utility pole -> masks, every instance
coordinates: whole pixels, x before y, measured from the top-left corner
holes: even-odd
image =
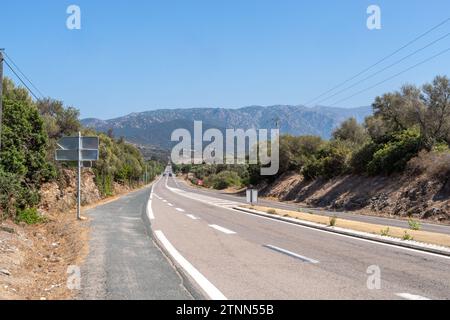
[[[2,122],[3,106],[2,104],[3,102],[2,98],[3,90],[3,51],[5,50],[0,48],[0,152],[1,150],[1,144],[2,126]]]

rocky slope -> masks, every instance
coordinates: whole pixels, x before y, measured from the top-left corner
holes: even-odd
[[[283,201],[294,201],[309,206],[327,208],[346,211],[358,211],[362,213],[391,216],[413,217],[450,223],[450,181],[444,182],[430,179],[424,175],[415,176],[407,174],[388,177],[381,176],[375,177],[370,177],[351,175],[339,177],[328,181],[321,180],[305,181],[301,175],[292,172],[284,175],[272,184],[262,187],[261,194],[267,197],[276,198]]]

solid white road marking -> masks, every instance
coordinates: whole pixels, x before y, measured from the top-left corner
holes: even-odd
[[[150,219],[148,220],[153,220],[155,219],[154,214],[152,210],[152,202],[150,199],[147,203],[147,210],[146,208],[148,218]]]
[[[408,248],[386,243],[384,243],[372,240],[364,239],[347,235],[337,233],[333,233],[315,228],[303,225],[299,225],[292,222],[275,219],[273,217],[269,217],[257,215],[232,208],[223,207],[223,209],[234,211],[236,213],[246,214],[247,215],[259,219],[263,219],[268,220],[272,222],[286,224],[295,227],[307,229],[318,232],[325,233],[332,236],[347,238],[352,240],[365,242],[377,245],[386,246],[395,249],[413,252],[418,254],[427,255],[448,260],[450,257],[434,253],[423,251],[416,249]]]
[[[163,232],[158,230],[154,232],[156,236],[167,251],[175,260],[196,282],[205,292],[212,300],[228,300],[209,280],[205,277],[188,261],[184,258],[168,240],[163,233]]]
[[[287,250],[271,245],[267,245],[263,246],[266,247],[275,251],[286,254],[287,255],[296,258],[305,262],[307,262],[315,264],[319,263],[319,261],[303,256]]]
[[[185,215],[193,220],[198,220],[198,218],[191,214],[189,214]]]
[[[423,251],[415,249],[403,247],[391,244],[365,239],[360,238],[342,234],[334,233],[302,225],[294,224],[296,223],[275,219],[271,218],[273,217],[268,217],[257,215],[239,210],[234,209],[226,206],[217,206],[224,209],[233,211],[235,213],[245,214],[253,217],[257,219],[263,219],[271,221],[271,222],[287,224],[295,227],[308,229],[313,231],[325,233],[329,235],[351,239],[355,241],[360,241],[377,245],[390,247],[391,248],[406,251],[413,252],[417,254],[431,256],[448,260],[450,260],[450,257],[430,252]],[[181,191],[183,190],[167,187],[171,191],[187,198],[201,202],[207,203],[212,201],[206,201],[197,197],[188,195],[192,192]],[[240,203],[236,203],[236,205],[240,205]],[[209,203],[213,205],[215,204]]]
[[[216,225],[209,225],[210,227],[222,232],[226,234],[236,234],[236,232],[230,230],[220,226]]]
[[[186,211],[180,208],[176,208],[177,211],[181,212],[185,212]]]
[[[431,300],[431,299],[418,295],[411,294],[409,293],[397,293],[396,295],[402,298],[409,300]]]

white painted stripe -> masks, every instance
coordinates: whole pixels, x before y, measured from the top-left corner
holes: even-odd
[[[313,231],[325,233],[332,236],[341,237],[354,240],[355,241],[360,241],[376,245],[389,247],[395,249],[412,252],[417,254],[431,256],[443,259],[450,260],[450,257],[430,252],[423,251],[416,249],[403,247],[391,244],[365,239],[360,238],[342,234],[329,232],[311,227],[300,225],[287,221],[275,219],[271,217],[267,217],[246,212],[227,207],[221,207],[225,210],[230,210],[236,213],[244,214],[255,218],[256,219],[263,219],[268,220],[275,223],[280,223],[287,224],[294,227],[308,229]],[[190,196],[191,192],[179,192],[182,190],[168,187],[168,189],[173,192],[190,199],[205,203],[205,201],[198,198],[194,196]],[[208,200],[206,203],[210,204]]]
[[[226,234],[236,234],[236,232],[230,230],[220,226],[216,225],[209,225],[210,227],[222,232]]]
[[[176,208],[177,211],[181,212],[185,212],[186,211],[180,208]]]
[[[147,203],[147,210],[146,208],[148,218],[150,219],[148,220],[153,220],[155,219],[154,214],[152,210],[152,202],[150,199]]]
[[[169,203],[167,203],[168,206],[173,207],[173,204]]]
[[[409,300],[431,300],[431,299],[418,295],[416,295],[408,293],[396,293],[396,295],[402,298]]]
[[[165,203],[169,202],[167,200],[163,199],[163,202]]]
[[[198,220],[198,218],[191,214],[189,214],[185,215],[193,220]]]
[[[191,263],[184,258],[168,240],[165,236],[162,231],[155,231],[156,236],[167,251],[175,260],[194,280],[205,292],[212,300],[228,300],[213,284],[194,267]]]
[[[315,264],[319,263],[319,261],[312,259],[284,249],[271,245],[266,245],[264,246],[271,249],[285,254],[301,260],[307,262]]]

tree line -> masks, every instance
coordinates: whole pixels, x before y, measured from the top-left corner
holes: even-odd
[[[438,178],[447,181],[450,177],[450,87],[449,78],[445,76],[437,76],[432,82],[419,87],[412,85],[405,85],[399,90],[375,98],[373,105],[373,115],[365,119],[364,123],[360,124],[353,118],[346,120],[334,131],[331,139],[325,140],[317,136],[298,136],[284,135],[280,137],[280,170],[276,176],[266,177],[260,175],[260,165],[223,166],[209,165],[186,165],[176,167],[180,171],[194,173],[194,179],[205,179],[207,187],[225,188],[231,185],[241,187],[250,184],[257,184],[263,181],[270,182],[287,172],[297,172],[303,175],[305,179],[328,179],[347,174],[370,175],[390,175],[410,169],[415,174],[426,171]]]
[[[123,138],[115,139],[112,134],[97,133],[91,129],[83,128],[80,123],[78,110],[70,106],[66,106],[60,101],[50,98],[34,101],[26,89],[16,86],[12,80],[5,78],[3,82],[3,116],[1,137],[0,164],[0,220],[9,217],[15,218],[20,217],[22,211],[37,207],[40,201],[39,190],[43,183],[54,181],[60,181],[62,169],[70,169],[74,167],[75,163],[59,163],[54,160],[54,156],[58,141],[61,137],[75,135],[80,131],[85,135],[98,135],[100,139],[100,160],[93,165],[96,183],[102,195],[107,196],[113,194],[113,186],[114,182],[126,185],[135,186],[145,181],[150,181],[163,170],[163,165],[156,161],[145,161],[137,147],[125,142]]]

